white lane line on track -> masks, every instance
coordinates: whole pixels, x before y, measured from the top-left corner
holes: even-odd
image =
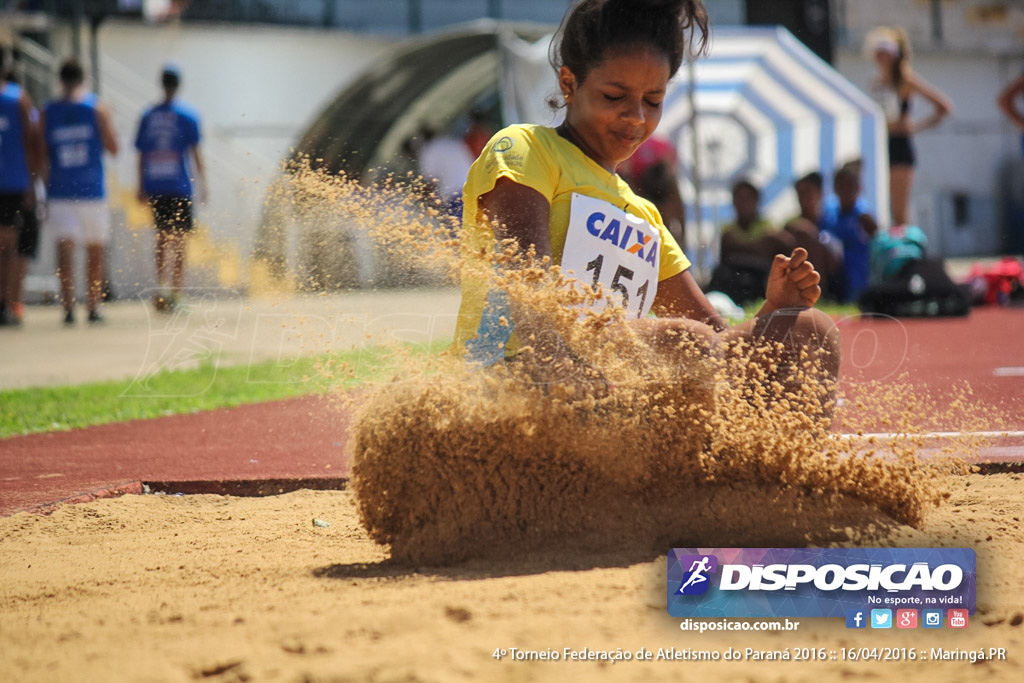
[[[999,377],[1024,377],[1024,367],[998,367],[993,370],[993,375]]]
[[[949,432],[928,432],[919,434],[907,433],[866,433],[862,434],[850,433],[837,434],[836,437],[841,439],[862,440],[874,439],[878,441],[892,440],[912,437],[934,439],[951,439],[974,436],[985,438],[1006,438],[1015,439],[1020,438],[1024,439],[1024,431],[989,431],[967,432],[953,431]]]

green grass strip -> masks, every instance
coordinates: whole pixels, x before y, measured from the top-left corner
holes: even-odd
[[[258,363],[242,366],[217,367],[209,362],[187,370],[165,370],[147,377],[130,380],[100,382],[71,386],[17,389],[0,392],[0,439],[22,434],[67,430],[94,425],[202,411],[326,392],[333,389],[354,387],[366,382],[383,380],[402,369],[403,358],[438,354],[448,346],[446,341],[425,346],[376,347],[341,353]],[[859,315],[855,305],[824,304],[818,306],[835,318]],[[762,303],[758,302],[744,308],[748,318],[755,314]]]
[[[828,315],[837,320],[847,318],[856,318],[860,316],[860,312],[856,303],[845,303],[823,302],[819,301],[815,307],[821,310]],[[764,298],[743,307],[746,319],[753,317],[764,303]]]
[[[354,387],[367,382],[387,379],[404,368],[408,358],[434,356],[448,346],[446,342],[425,346],[405,346],[398,348],[374,347],[350,352],[223,367],[208,362],[187,370],[164,370],[146,377],[117,381],[107,381],[77,385],[6,390],[0,393],[0,438],[33,433],[69,430],[93,425],[195,412],[288,398]]]

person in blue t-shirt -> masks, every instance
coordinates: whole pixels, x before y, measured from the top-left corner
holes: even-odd
[[[870,267],[870,246],[872,238],[878,230],[877,223],[870,213],[867,201],[859,195],[861,191],[859,161],[843,165],[835,174],[834,185],[835,197],[830,197],[825,206],[820,225],[821,230],[839,240],[843,248],[844,290],[841,297],[843,301],[855,301],[868,286]]]
[[[103,322],[98,310],[105,275],[105,251],[111,233],[111,217],[106,197],[103,156],[104,151],[116,156],[118,145],[108,110],[84,85],[84,71],[78,61],[72,58],[62,63],[59,73],[61,97],[46,104],[41,118],[47,150],[48,174],[48,223],[57,238],[58,254],[58,273],[61,285],[65,325],[74,325],[75,292],[73,267],[75,244],[80,241],[85,242],[87,257],[87,298],[89,323]]]
[[[166,65],[160,77],[165,96],[163,101],[147,110],[140,120],[135,145],[139,153],[139,200],[152,208],[156,230],[155,262],[159,290],[153,304],[158,311],[169,312],[177,306],[184,283],[186,239],[193,226],[193,172],[199,183],[199,199],[204,202],[206,186],[205,172],[199,145],[201,136],[198,114],[190,107],[175,99],[181,82],[180,73],[176,66]]]
[[[20,325],[20,284],[23,274],[20,251],[24,228],[18,226],[29,211],[34,211],[35,198],[33,180],[40,171],[41,141],[39,134],[37,112],[25,90],[12,80],[7,80],[7,64],[0,64],[0,326]],[[0,60],[6,56],[0,53]]]

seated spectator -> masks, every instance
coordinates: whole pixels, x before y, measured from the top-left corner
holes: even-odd
[[[785,230],[793,235],[796,246],[801,246],[807,249],[810,261],[814,263],[822,278],[820,285],[822,290],[822,299],[835,300],[838,292],[842,291],[842,246],[831,234],[820,230],[824,192],[824,183],[822,173],[815,171],[798,178],[794,184],[800,210],[800,214],[786,223]]]
[[[735,221],[721,227],[720,262],[713,274],[707,290],[721,291],[741,305],[755,301],[763,296],[772,262],[776,254],[789,254],[795,246],[793,234],[780,230],[760,215],[760,190],[748,180],[739,180],[732,188],[733,207],[735,211]]]
[[[630,186],[635,193],[655,204],[666,226],[681,248],[686,249],[685,228],[685,206],[681,197],[676,171],[677,161],[677,150],[671,142],[660,137],[652,136],[639,146],[631,157],[618,166],[617,172]]]
[[[838,295],[839,301],[855,302],[868,285],[870,265],[870,243],[878,228],[876,221],[869,213],[867,201],[859,195],[861,191],[859,162],[852,162],[844,165],[836,172],[834,180],[835,197],[831,197],[826,202],[820,225],[821,230],[839,241],[843,248],[843,272],[845,285]]]

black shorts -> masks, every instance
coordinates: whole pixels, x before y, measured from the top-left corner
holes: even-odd
[[[40,227],[40,222],[34,209],[24,209],[20,215],[20,225],[17,250],[18,254],[26,258],[35,259],[38,250]]]
[[[25,192],[19,192],[17,193],[0,193],[0,226],[5,226],[9,227],[18,225],[18,217],[24,207]]]
[[[188,232],[193,229],[192,200],[188,197],[159,195],[150,197],[150,204],[152,208],[157,229],[163,231]]]
[[[900,165],[913,167],[916,163],[916,157],[914,148],[910,137],[905,135],[889,136],[888,144],[889,166],[895,166]]]

